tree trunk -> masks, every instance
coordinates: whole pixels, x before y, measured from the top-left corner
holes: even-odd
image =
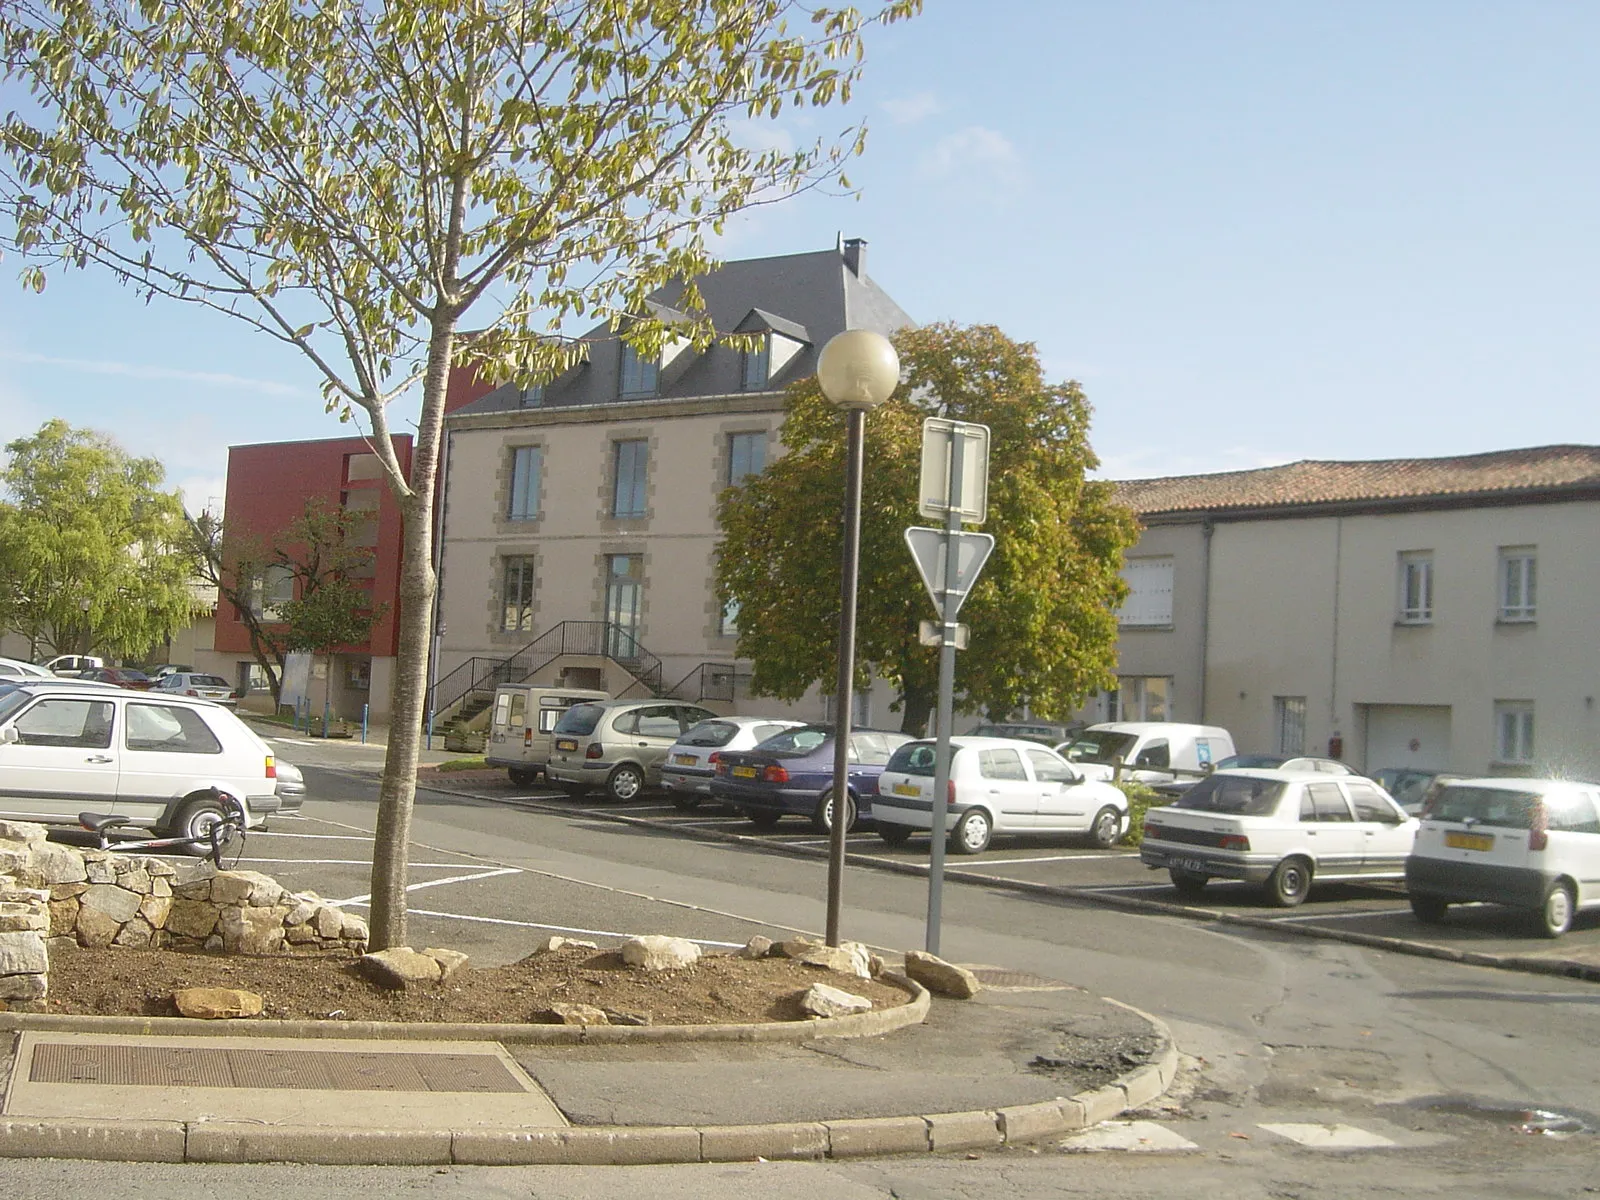
[[[901,698],[902,716],[901,732],[920,737],[927,735],[930,719],[934,711],[936,696],[932,693],[926,692],[919,689],[910,689]]]
[[[453,322],[436,321],[430,341],[428,363],[423,382],[423,402],[410,473],[411,495],[400,501],[404,525],[398,614],[399,644],[391,701],[390,727],[379,799],[371,883],[370,949],[378,950],[407,945],[406,889],[409,840],[423,730],[429,646],[436,579],[432,560],[434,495],[439,463],[446,383],[453,339]]]

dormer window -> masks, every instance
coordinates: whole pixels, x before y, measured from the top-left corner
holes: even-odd
[[[767,385],[770,377],[771,351],[773,338],[770,333],[761,338],[756,347],[745,350],[743,355],[742,388],[747,391],[763,390]]]
[[[544,401],[544,385],[540,383],[523,390],[521,397],[521,406],[525,408],[538,407],[542,406]]]
[[[633,347],[622,341],[619,386],[619,394],[624,397],[654,396],[658,391],[658,363],[654,358],[646,359]]]

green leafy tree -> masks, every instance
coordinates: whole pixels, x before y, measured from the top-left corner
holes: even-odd
[[[47,422],[36,434],[6,446],[9,457],[0,480],[11,501],[0,505],[0,576],[6,580],[0,603],[6,625],[58,654],[71,653],[139,657],[189,624],[198,613],[193,560],[186,543],[183,509],[177,493],[161,490],[165,470],[156,459],[131,457],[111,439],[56,419]]]
[[[264,595],[268,573],[276,572],[289,581],[299,601],[310,600],[322,589],[344,582],[372,561],[375,552],[357,537],[370,519],[370,514],[331,507],[319,498],[312,497],[298,516],[272,537],[230,531],[220,516],[208,510],[188,520],[189,543],[200,577],[217,589],[219,599],[232,605],[249,638],[253,657],[266,675],[275,710],[280,703],[285,659],[290,650],[308,649],[293,632],[294,621],[286,612],[268,613]],[[372,608],[371,597],[362,592],[351,611],[370,610],[363,625],[352,635],[333,639],[330,646],[363,641],[387,607]]]
[[[23,284],[42,289],[52,267],[103,267],[146,296],[166,296],[237,317],[307,357],[319,374],[329,408],[363,420],[403,514],[405,532],[393,722],[380,793],[371,891],[373,948],[404,944],[406,859],[423,713],[433,579],[431,525],[448,368],[454,363],[530,386],[581,360],[584,349],[559,336],[571,317],[609,315],[642,354],[655,354],[670,336],[703,344],[713,336],[690,288],[690,322],[669,329],[644,300],[668,280],[692,279],[713,265],[704,241],[737,212],[813,188],[843,184],[842,165],[862,147],[862,128],[794,146],[758,128],[789,108],[821,108],[847,99],[862,67],[866,25],[914,14],[921,0],[884,0],[878,13],[812,7],[801,0],[420,0],[374,4],[313,0],[10,0],[0,7],[0,73],[30,89],[30,104],[0,124],[0,209],[15,217],[8,242],[24,256]],[[416,384],[422,392],[413,460],[404,473],[390,437],[389,404]],[[468,340],[459,331],[470,313],[477,332]]]
[[[324,581],[283,606],[282,615],[284,621],[283,642],[287,649],[305,651],[325,659],[323,735],[327,734],[327,713],[330,705],[333,676],[333,656],[340,648],[361,642],[367,637],[381,612],[373,609],[371,597],[340,574]]]
[[[1026,703],[1040,716],[1062,717],[1113,679],[1123,552],[1138,537],[1134,514],[1114,501],[1110,484],[1085,478],[1098,463],[1088,443],[1090,408],[1077,383],[1046,384],[1034,346],[1012,341],[993,327],[939,324],[896,334],[904,382],[866,422],[857,647],[860,685],[866,684],[869,666],[898,689],[903,730],[922,733],[937,698],[938,651],[918,642],[919,622],[935,614],[903,539],[903,528],[918,523],[921,423],[930,414],[985,424],[992,429],[987,530],[996,537],[995,549],[960,614],[971,630],[971,647],[957,656],[957,711],[1011,712]],[[781,438],[788,451],[763,473],[722,494],[718,594],[738,604],[738,653],[754,662],[752,691],[794,700],[814,684],[830,690],[836,676],[845,420],[811,378],[791,388]]]

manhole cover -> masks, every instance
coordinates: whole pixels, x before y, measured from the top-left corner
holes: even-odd
[[[524,1089],[498,1058],[485,1054],[467,1054],[172,1047],[39,1043],[33,1050],[29,1080],[36,1083],[78,1083],[142,1086],[477,1093],[492,1092],[524,1093]]]
[[[1036,990],[1061,990],[1070,986],[1062,982],[1024,972],[997,968],[977,967],[970,970],[984,986],[999,989]]]

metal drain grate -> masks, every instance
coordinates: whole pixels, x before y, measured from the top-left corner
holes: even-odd
[[[1007,988],[1035,990],[1062,990],[1071,986],[1063,982],[1023,972],[996,968],[975,967],[970,970],[983,985],[994,988]]]
[[[525,1089],[498,1058],[486,1054],[395,1053],[63,1044],[40,1042],[33,1050],[29,1080],[36,1083],[78,1083],[142,1086],[367,1091],[487,1093],[524,1093]]]

